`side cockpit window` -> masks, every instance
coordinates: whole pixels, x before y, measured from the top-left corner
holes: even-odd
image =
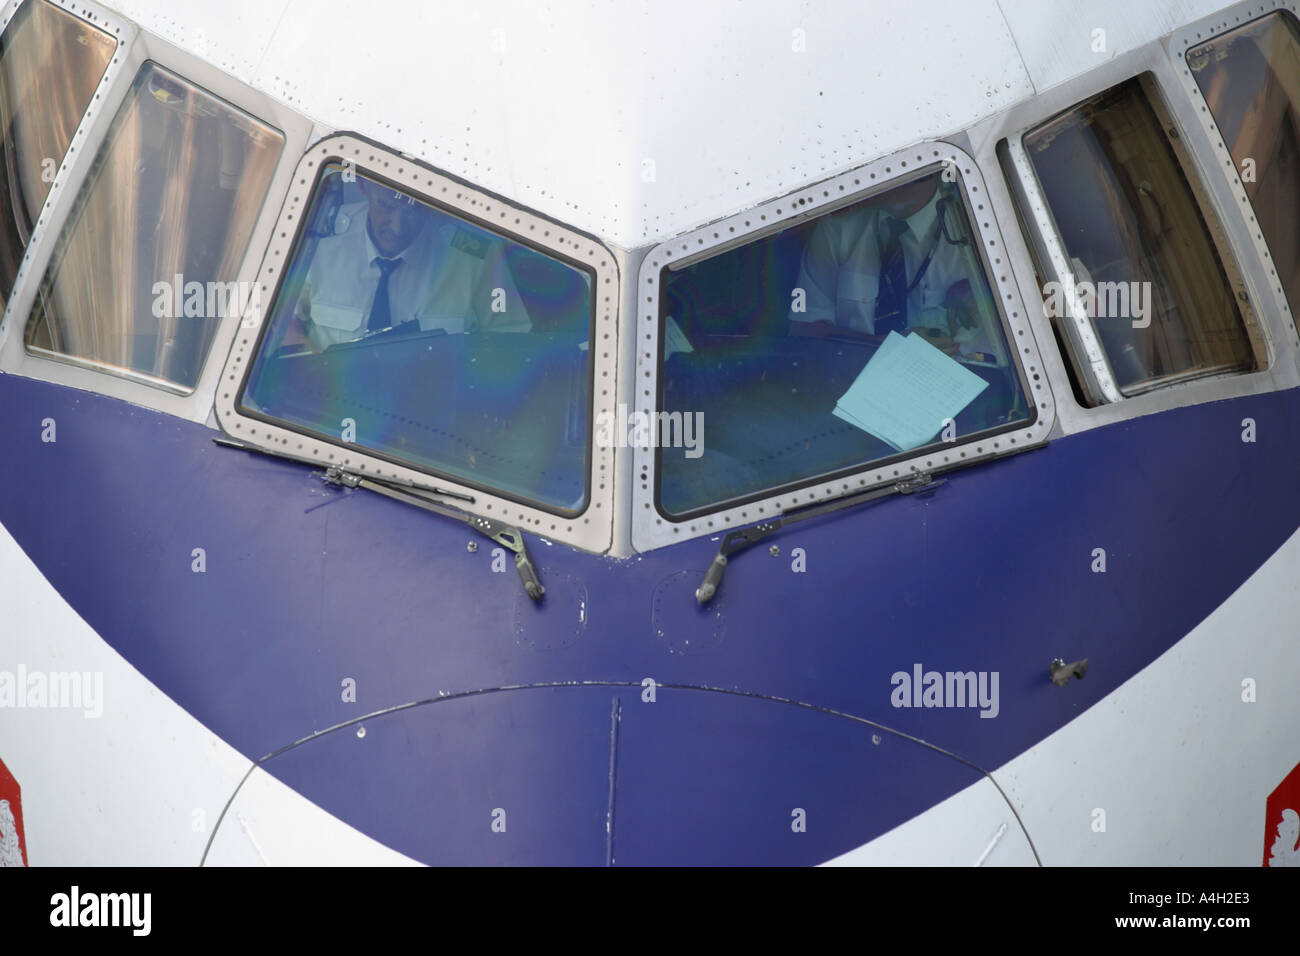
[[[594,272],[509,238],[403,188],[358,171],[351,163],[331,162],[322,168],[239,398],[240,413],[330,442],[347,443],[388,461],[497,492],[557,514],[576,514],[586,507],[590,466],[591,342],[594,311]]]
[[[933,446],[949,448],[1029,422],[1035,413],[1022,388],[956,166],[920,172],[863,200],[701,260],[661,270],[660,417],[681,425],[685,448],[660,448],[657,507],[675,520],[886,461],[911,457]]]
[[[1279,11],[1188,50],[1186,61],[1235,163],[1293,313],[1300,311],[1300,37],[1294,17]]]
[[[1267,366],[1267,350],[1225,235],[1166,112],[1152,78],[1144,75],[1119,85],[1024,134],[1023,146],[1055,225],[1064,271],[1044,285],[1045,311],[1064,330],[1091,404],[1113,401],[1175,383],[1217,374],[1246,372]]]
[[[78,196],[42,282],[26,329],[26,347],[33,353],[98,368],[181,393],[190,392],[197,383],[219,322],[240,316],[255,292],[236,280],[284,142],[282,134],[153,62],[142,66]]]
[[[18,8],[0,38],[0,130],[3,134],[3,165],[0,169],[0,310],[7,303],[32,230],[77,128],[113,56],[118,43],[112,36],[43,0],[31,0]]]

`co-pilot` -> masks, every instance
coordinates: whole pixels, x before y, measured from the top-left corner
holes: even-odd
[[[816,335],[842,330],[875,335],[916,331],[948,354],[982,360],[992,356],[993,344],[983,332],[970,280],[973,268],[980,268],[968,241],[954,241],[944,223],[939,172],[895,188],[873,200],[822,219],[814,229],[803,254],[797,285],[805,291],[805,311],[790,311],[791,334]]]

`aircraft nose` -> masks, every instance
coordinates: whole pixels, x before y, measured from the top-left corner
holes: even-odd
[[[833,713],[758,696],[628,682],[633,686],[553,686],[477,692],[439,699],[349,724],[289,749],[263,764],[264,769],[330,813],[391,848],[431,865],[523,864],[527,865],[816,864],[836,857],[891,829],[946,796],[982,779],[979,772],[933,749]]]

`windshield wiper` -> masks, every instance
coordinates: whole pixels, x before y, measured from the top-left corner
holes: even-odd
[[[515,563],[525,591],[534,601],[539,601],[546,592],[528,555],[522,532],[517,528],[499,521],[471,514],[455,506],[435,500],[432,496],[456,499],[474,503],[473,496],[399,478],[383,478],[362,473],[290,453],[267,449],[223,437],[213,437],[217,445],[325,468],[324,472],[312,472],[328,484],[352,488],[363,488],[407,504],[461,521],[477,532],[512,551],[515,555]]]
[[[947,480],[934,478],[929,472],[921,472],[908,478],[880,488],[821,504],[788,510],[775,517],[746,528],[734,530],[725,536],[716,555],[695,595],[699,605],[707,604],[715,595],[721,584],[723,574],[731,556],[750,547],[788,525],[836,511],[864,504],[897,494],[929,493]]]
[[[470,495],[400,478],[382,478],[338,468],[340,474],[354,474],[386,486],[475,503],[475,498]],[[214,437],[213,441],[218,445],[309,465],[331,469],[335,468],[317,458],[311,458],[273,449],[268,449],[225,437]]]

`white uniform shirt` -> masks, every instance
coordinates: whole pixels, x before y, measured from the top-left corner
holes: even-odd
[[[806,293],[806,312],[790,311],[790,321],[829,321],[838,326],[872,334],[880,282],[880,256],[877,232],[883,232],[884,213],[877,208],[865,207],[839,213],[821,221],[814,229],[804,252],[797,285]],[[953,335],[943,303],[952,284],[971,276],[969,247],[950,243],[941,236],[938,210],[939,190],[929,201],[905,221],[909,227],[900,234],[906,269],[906,282],[911,285],[931,248],[935,253],[908,297],[908,328],[932,327]]]
[[[403,262],[391,271],[388,281],[391,325],[417,320],[423,330],[443,329],[449,333],[480,331],[528,331],[532,324],[504,260],[507,242],[431,209],[426,223],[409,246],[393,257]],[[320,351],[332,344],[360,339],[367,331],[367,322],[382,273],[374,261],[382,255],[369,237],[367,203],[347,205],[339,211],[336,235],[320,239],[309,271],[304,295],[310,302],[310,322],[306,323],[313,347]]]

